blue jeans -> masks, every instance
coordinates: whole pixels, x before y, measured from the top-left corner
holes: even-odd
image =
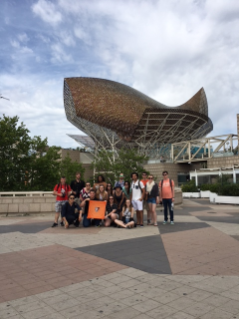
[[[83,227],[90,227],[92,223],[93,222],[95,226],[99,226],[100,222],[100,219],[88,219],[86,214],[84,214],[83,217]]]
[[[164,210],[164,221],[168,221],[168,209],[170,213],[170,221],[174,221],[174,212],[171,205],[172,205],[172,199],[163,199],[162,202],[163,202]]]

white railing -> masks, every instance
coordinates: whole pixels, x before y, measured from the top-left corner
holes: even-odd
[[[48,197],[53,195],[53,192],[51,191],[33,191],[29,192],[0,192],[0,197],[38,197],[36,196],[44,197]]]

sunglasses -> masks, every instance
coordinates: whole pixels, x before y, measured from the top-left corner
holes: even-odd
[[[163,176],[167,176],[169,174],[163,174]]]
[[[147,178],[150,179],[154,179],[151,177]]]

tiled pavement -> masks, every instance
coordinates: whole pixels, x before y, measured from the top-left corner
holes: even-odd
[[[158,212],[158,227],[147,226],[130,230],[114,228],[65,229],[60,227],[51,229],[52,216],[4,217],[0,218],[0,319],[37,318],[83,318],[92,319],[96,318],[113,319],[129,318],[145,319],[156,318],[189,319],[209,319],[232,318],[239,319],[239,206],[212,205],[206,200],[184,200],[183,205],[175,208],[175,225],[162,225],[162,212]]]

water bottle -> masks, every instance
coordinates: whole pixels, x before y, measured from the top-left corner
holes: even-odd
[[[174,209],[174,203],[172,201],[171,206],[171,211],[175,210]]]

